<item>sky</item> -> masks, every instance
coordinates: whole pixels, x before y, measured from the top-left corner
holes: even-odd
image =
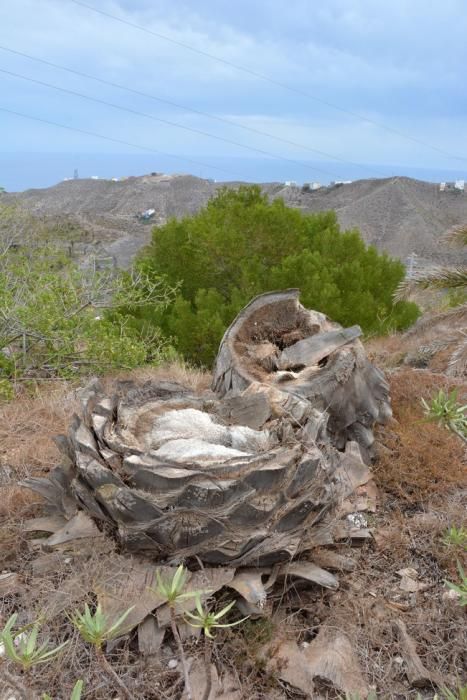
[[[189,172],[221,180],[230,179],[320,181],[407,174],[432,180],[467,176],[467,3],[463,0],[429,3],[424,0],[328,0],[321,2],[306,0],[81,0],[87,7],[68,0],[0,0],[0,155],[0,185],[10,190],[47,185],[72,175],[76,166],[80,175],[120,176],[150,171]],[[100,82],[11,52],[12,50],[97,78]]]

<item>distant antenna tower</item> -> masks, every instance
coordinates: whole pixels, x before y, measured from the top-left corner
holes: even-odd
[[[76,167],[74,170],[74,174],[73,179],[77,180],[78,178],[79,180],[79,175],[78,170]]]

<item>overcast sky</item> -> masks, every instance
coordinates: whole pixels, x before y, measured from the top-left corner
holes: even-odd
[[[467,0],[390,0],[195,0],[82,0],[98,9],[289,86],[289,90],[218,61],[65,0],[0,0],[0,45],[197,110],[301,144],[297,147],[146,97],[133,94],[0,50],[0,68],[218,136],[284,158],[332,162],[331,156],[374,166],[401,165],[467,171],[467,152]],[[263,158],[256,152],[50,89],[0,72],[0,107],[173,154],[187,157]],[[1,150],[10,152],[137,153],[136,149],[0,112]],[[424,146],[378,126],[375,122],[423,141]],[[305,148],[319,150],[329,155],[319,155]]]

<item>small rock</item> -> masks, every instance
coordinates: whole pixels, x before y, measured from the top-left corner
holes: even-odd
[[[359,512],[354,512],[356,513],[351,513],[347,515],[347,521],[354,527],[362,529],[368,527],[368,522],[366,518],[363,514]]]
[[[174,659],[170,659],[167,664],[168,668],[171,669],[175,669],[178,665],[178,660]]]
[[[417,579],[418,577],[418,573],[416,569],[412,568],[403,568],[405,569],[401,569],[396,572],[400,577],[408,577],[413,579]]]

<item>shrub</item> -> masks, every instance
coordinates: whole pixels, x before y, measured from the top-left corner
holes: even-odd
[[[334,212],[307,214],[285,206],[282,200],[269,201],[258,186],[242,186],[238,190],[224,189],[197,214],[180,220],[172,219],[162,227],[154,229],[152,242],[139,258],[139,268],[148,273],[164,277],[171,287],[179,285],[177,298],[162,316],[152,315],[154,322],[161,322],[166,333],[175,337],[176,347],[187,359],[206,365],[212,362],[224,330],[238,312],[254,295],[277,288],[300,287],[302,301],[306,306],[320,310],[344,325],[360,324],[365,333],[378,333],[406,328],[417,318],[419,311],[415,304],[406,302],[393,303],[392,293],[404,276],[404,265],[365,245],[357,231],[341,232]],[[143,324],[151,318],[151,309],[136,309],[133,315]]]
[[[142,272],[124,273],[111,270],[97,271],[92,268],[79,267],[58,245],[32,245],[23,247],[7,245],[0,253],[0,398],[11,398],[12,390],[10,381],[25,376],[60,376],[65,377],[98,372],[111,368],[131,368],[147,362],[157,363],[171,354],[168,343],[154,324],[149,328],[140,329],[130,323],[130,317],[117,312],[123,301],[133,307],[150,304],[155,309],[162,309],[173,299],[173,292],[159,279],[145,277]]]

